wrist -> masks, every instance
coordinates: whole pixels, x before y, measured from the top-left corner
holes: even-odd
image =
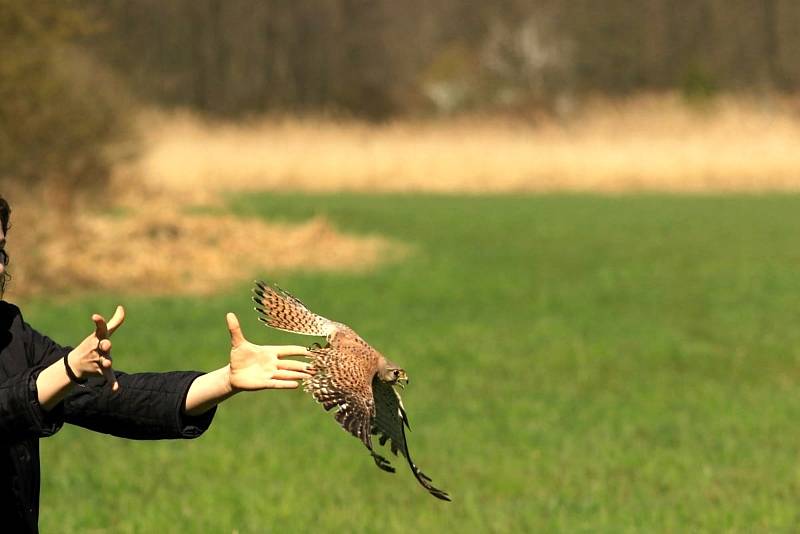
[[[76,366],[73,362],[74,351],[64,355],[63,361],[65,370],[70,382],[80,385],[86,384],[87,379],[84,375],[80,366]]]
[[[64,369],[63,358],[54,362],[49,366],[41,371],[36,380],[37,395],[39,403],[43,410],[48,412],[57,406],[66,395],[75,388],[75,383],[71,380]]]
[[[233,385],[232,378],[232,373],[230,363],[223,368],[225,395],[232,395],[242,391]]]
[[[232,387],[230,376],[230,366],[226,366],[200,376],[195,379],[190,386],[185,401],[183,410],[185,414],[192,416],[200,415],[240,391],[239,389]]]

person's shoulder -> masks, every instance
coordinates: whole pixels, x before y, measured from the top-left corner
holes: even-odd
[[[4,300],[0,300],[0,317],[7,317],[11,318],[21,314],[20,309],[15,305]]]
[[[19,325],[21,321],[21,311],[17,306],[3,300],[0,300],[0,332],[9,330],[16,327],[12,325]]]

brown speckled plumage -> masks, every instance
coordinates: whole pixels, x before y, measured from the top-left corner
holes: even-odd
[[[390,449],[395,455],[399,452],[405,457],[418,481],[434,496],[443,500],[451,500],[448,494],[432,486],[431,479],[421,472],[413,462],[407,447],[404,425],[408,428],[408,420],[400,397],[394,386],[406,374],[372,347],[347,325],[329,320],[310,311],[297,299],[281,289],[262,283],[256,283],[254,300],[258,305],[259,319],[267,325],[279,329],[306,335],[325,336],[328,345],[310,349],[314,356],[312,362],[316,372],[313,377],[304,381],[304,387],[327,411],[336,408],[335,417],[342,427],[364,443],[379,468],[389,472],[395,471],[388,460],[374,451],[371,436],[378,435],[381,446],[389,441]],[[392,380],[382,378],[380,370],[397,369]]]

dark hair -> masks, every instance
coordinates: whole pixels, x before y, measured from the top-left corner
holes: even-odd
[[[7,201],[0,195],[0,228],[2,228],[3,234],[6,234],[9,228],[9,222],[11,210]],[[10,279],[10,275],[6,269],[0,275],[0,297],[2,297],[6,283]]]
[[[10,214],[10,207],[7,201],[0,195],[0,225],[4,234],[8,231]]]

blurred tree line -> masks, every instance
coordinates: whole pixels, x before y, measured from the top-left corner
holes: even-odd
[[[57,177],[69,186],[102,181],[118,152],[109,151],[113,142],[130,136],[125,119],[132,98],[167,107],[184,107],[211,115],[231,117],[264,112],[299,113],[343,113],[374,119],[403,114],[511,108],[553,109],[559,102],[589,94],[623,95],[639,91],[678,89],[688,97],[708,97],[721,90],[794,91],[800,82],[800,2],[793,0],[497,0],[226,0],[0,0],[0,179],[14,178],[28,182]]]
[[[747,88],[794,90],[800,80],[800,1],[790,0],[497,0],[297,0],[93,0],[109,21],[108,30],[90,41],[91,47],[128,79],[137,92],[164,104],[186,106],[209,113],[225,115],[274,110],[300,111],[341,110],[373,118],[428,109],[443,110],[549,102],[558,95],[591,92],[615,95],[641,90],[678,88],[688,93]]]

